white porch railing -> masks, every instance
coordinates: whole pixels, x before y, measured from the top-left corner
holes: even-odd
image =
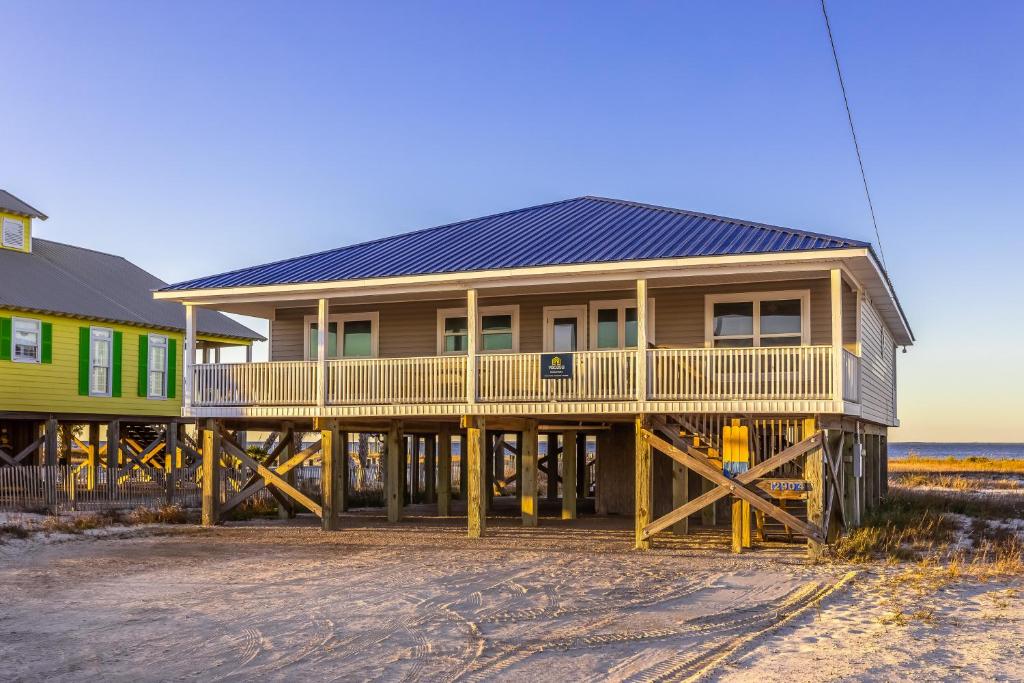
[[[193,366],[192,404],[196,406],[262,406],[309,405],[316,404],[316,391],[318,367],[316,361],[278,361],[272,362],[201,364]]]
[[[831,346],[724,349],[648,349],[648,399],[660,401],[756,400],[830,400],[838,396]],[[573,352],[573,377],[566,379],[541,379],[541,354],[480,354],[477,359],[477,402],[634,401],[637,397],[637,350]],[[466,356],[433,356],[410,358],[343,359],[327,361],[325,383],[327,405],[466,404]],[[192,406],[317,406],[318,364],[314,361],[275,362],[195,365],[192,369]],[[843,399],[858,401],[859,358],[843,352]]]
[[[860,402],[860,358],[853,353],[844,349],[842,353],[843,381],[843,399],[852,402]]]
[[[655,349],[649,351],[649,396],[655,400],[746,400],[829,399],[834,396],[832,361],[832,346],[801,346],[796,347],[723,348],[705,349]]]
[[[573,371],[571,379],[541,379],[541,353],[500,354],[483,354],[478,357],[478,401],[483,402],[570,401],[611,400],[634,400],[636,396],[636,382],[635,378],[636,352],[631,350],[577,352],[564,355],[573,357]]]
[[[332,360],[327,363],[327,405],[363,404],[368,405],[433,403],[464,403],[466,395],[466,356],[434,356],[430,357],[356,359]]]

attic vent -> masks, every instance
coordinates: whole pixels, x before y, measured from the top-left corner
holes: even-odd
[[[22,222],[7,218],[3,218],[2,241],[2,246],[17,249],[25,249],[25,226]]]

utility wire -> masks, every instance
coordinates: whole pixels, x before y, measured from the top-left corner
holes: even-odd
[[[864,188],[877,241],[883,268],[887,268],[879,229],[865,171],[859,144],[855,129],[853,118],[841,69],[836,47],[831,28],[825,0],[821,0],[821,8],[830,42],[836,70],[848,119],[851,134],[856,153]]]

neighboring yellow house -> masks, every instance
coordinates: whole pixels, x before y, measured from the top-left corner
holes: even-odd
[[[98,425],[119,421],[127,425],[120,432],[138,431],[137,425],[180,425],[185,317],[182,307],[171,302],[153,301],[152,292],[166,283],[121,257],[32,237],[33,219],[47,220],[45,215],[7,192],[0,189],[0,221],[3,235],[0,244],[0,465],[43,463],[35,454],[46,442],[44,425],[91,425],[90,434],[98,434]],[[204,310],[197,317],[197,348],[204,351],[227,346],[249,346],[262,336],[222,314]]]

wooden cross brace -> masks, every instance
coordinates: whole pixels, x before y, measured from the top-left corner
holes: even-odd
[[[822,437],[819,433],[732,479],[728,477],[703,454],[679,439],[681,449],[647,430],[642,430],[641,437],[658,450],[707,479],[719,484],[717,488],[703,495],[646,526],[642,532],[643,538],[648,539],[654,534],[723,497],[732,495],[745,501],[758,510],[817,542],[824,542],[821,533],[813,526],[795,517],[783,509],[761,497],[757,491],[749,487],[750,481],[821,445]]]
[[[0,459],[13,466],[18,465],[27,455],[36,450],[42,445],[45,439],[44,435],[36,439],[36,440],[26,447],[16,455],[12,457],[2,449],[0,449]]]
[[[221,443],[224,450],[239,460],[245,465],[256,472],[262,477],[262,481],[256,483],[235,495],[222,508],[222,513],[227,511],[266,486],[271,485],[319,517],[323,516],[322,507],[290,484],[281,476],[300,464],[321,449],[319,442],[296,454],[287,461],[272,470],[254,459],[226,436],[222,436]]]

